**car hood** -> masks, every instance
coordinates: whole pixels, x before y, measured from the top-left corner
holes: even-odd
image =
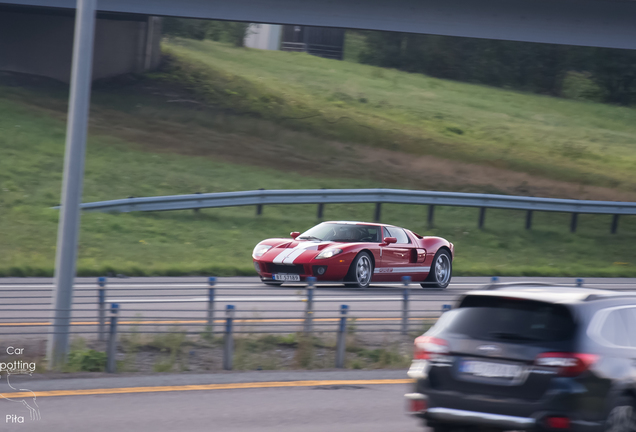
[[[320,242],[304,240],[300,241],[285,239],[284,241],[278,242],[272,242],[268,241],[263,243],[274,246],[262,256],[261,259],[279,264],[293,264],[303,254],[302,260],[311,259],[317,255],[323,250],[331,246],[335,246],[341,248],[348,244],[328,241],[324,241]]]

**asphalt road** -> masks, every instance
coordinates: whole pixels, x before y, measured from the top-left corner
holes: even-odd
[[[291,372],[275,375],[267,380],[268,375],[257,377],[257,381],[289,379],[298,378],[299,373],[314,380],[352,378],[356,380],[346,385],[317,385],[276,388],[253,388],[108,394],[44,397],[38,397],[37,402],[40,409],[41,421],[30,421],[27,410],[19,404],[0,399],[0,430],[25,431],[66,432],[71,431],[111,432],[115,430],[142,432],[180,431],[249,432],[257,431],[286,432],[342,431],[351,432],[413,432],[423,430],[418,421],[406,415],[403,394],[409,391],[409,384],[368,384],[368,380],[387,376],[404,377],[406,371],[359,371],[355,372]],[[240,374],[222,375],[205,375],[200,381],[245,381]],[[104,380],[74,380],[77,387],[84,388],[97,388],[112,387]],[[39,387],[51,387],[51,382],[25,381],[37,393]],[[18,424],[7,422],[6,415],[24,416],[24,423]],[[172,376],[172,384],[192,381],[191,376]],[[126,387],[140,385],[138,378],[128,377]],[[58,379],[57,387],[69,388],[69,383]],[[164,377],[151,377],[160,380]]]
[[[207,323],[208,289],[207,278],[112,278],[107,281],[106,296],[108,302],[120,304],[120,330],[125,331],[134,325],[141,330],[161,331],[178,326],[193,332],[203,332]],[[256,278],[239,277],[235,278],[219,278],[215,287],[215,331],[221,331],[227,304],[235,305],[236,331],[296,332],[301,328],[306,306],[304,285],[291,284],[280,287],[267,287]],[[337,325],[340,305],[349,305],[349,316],[356,318],[358,330],[377,330],[398,331],[401,322],[404,286],[400,284],[373,285],[367,289],[352,289],[336,284],[326,285],[320,284],[315,288],[314,307],[314,326],[316,330],[334,331]],[[9,334],[18,334],[26,338],[41,338],[47,331],[51,315],[52,280],[40,278],[5,278],[0,280],[0,339]],[[483,277],[456,277],[446,290],[424,289],[417,284],[410,284],[409,307],[409,324],[419,329],[424,321],[436,319],[444,305],[452,304],[462,293],[483,287],[491,279]],[[96,278],[77,278],[73,310],[73,331],[87,338],[93,337],[97,327],[97,291]],[[615,279],[591,278],[584,281],[586,286],[614,289],[636,289],[636,279]],[[547,283],[575,285],[575,278],[501,278],[501,282],[536,281]]]

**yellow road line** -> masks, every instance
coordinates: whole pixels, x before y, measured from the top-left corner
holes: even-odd
[[[152,324],[205,324],[208,320],[159,320],[151,321],[140,320],[136,321],[119,321],[119,325]],[[238,323],[254,323],[263,322],[267,323],[284,322],[304,322],[304,318],[291,318],[287,319],[238,319],[233,322]],[[19,322],[17,323],[0,323],[0,326],[50,326],[51,322]],[[365,321],[398,321],[402,318],[361,318],[349,317],[355,318],[356,322]],[[96,321],[74,321],[70,325],[96,325],[100,323]],[[314,318],[313,322],[338,322],[340,318]],[[438,318],[409,318],[409,320],[435,320]],[[226,320],[215,320],[214,323],[224,323]]]
[[[410,379],[378,379],[376,380],[331,380],[327,381],[319,380],[292,381],[282,382],[264,382],[217,384],[193,385],[171,386],[141,387],[98,389],[66,390],[58,390],[34,392],[36,397],[73,396],[101,395],[163,392],[217,390],[238,389],[272,388],[293,387],[306,387],[340,385],[374,385],[397,384],[406,384],[414,382]],[[14,393],[4,393],[3,396],[10,398],[28,397],[34,394],[30,392],[16,392]]]

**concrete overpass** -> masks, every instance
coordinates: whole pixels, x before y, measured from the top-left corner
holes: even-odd
[[[634,49],[636,45],[636,1],[626,0],[258,0],[98,0],[97,11],[164,16],[171,16],[267,23],[351,28],[419,33],[551,43]],[[75,9],[75,0],[0,0],[0,3]]]
[[[0,4],[0,70],[45,76],[65,82],[70,82],[71,72],[74,20],[74,11],[70,9],[49,8],[7,5]],[[160,18],[151,16],[109,13],[102,12],[97,15],[95,34],[93,73],[93,80],[128,73],[137,73],[156,68],[160,59]]]

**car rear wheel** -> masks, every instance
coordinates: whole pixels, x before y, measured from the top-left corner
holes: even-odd
[[[606,421],[605,432],[632,432],[636,430],[636,411],[634,407],[634,400],[629,397],[621,397],[610,411]]]
[[[352,263],[346,278],[345,281],[346,281],[345,285],[349,287],[356,287],[365,288],[369,286],[373,273],[374,269],[372,260],[370,256],[367,252],[361,252],[356,257]]]
[[[449,285],[452,275],[452,259],[449,251],[445,249],[441,249],[435,255],[431,266],[429,274],[426,279],[421,285],[424,288],[439,288],[444,289]]]

